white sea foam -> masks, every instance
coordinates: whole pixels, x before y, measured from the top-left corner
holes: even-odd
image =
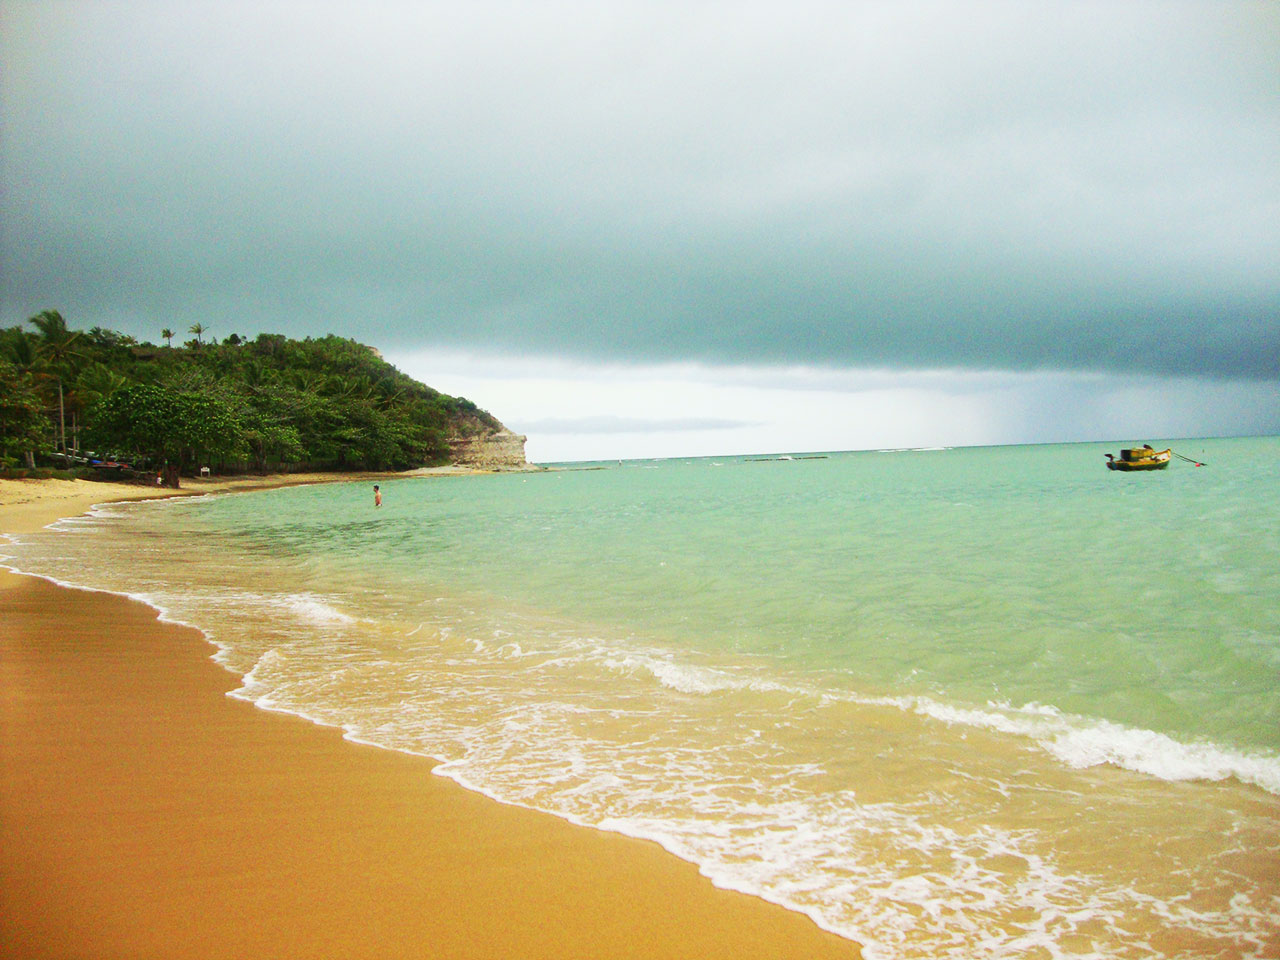
[[[1128,728],[1105,721],[1094,721],[1080,728],[1063,731],[1042,745],[1070,767],[1081,768],[1108,763],[1170,781],[1204,780],[1219,781],[1233,777],[1280,796],[1280,758],[1250,754],[1209,743],[1181,743],[1161,733]]]
[[[1014,958],[1038,953],[1079,960],[1107,954],[1060,948],[1075,930],[1122,923],[1125,904],[1141,904],[1140,896],[1123,888],[1094,890],[1091,878],[1071,875],[1035,849],[1035,837],[990,826],[962,829],[921,818],[918,811],[888,803],[861,804],[850,792],[826,797],[798,792],[798,784],[821,771],[806,763],[776,770],[740,796],[716,780],[722,757],[700,751],[646,751],[637,743],[618,754],[612,746],[568,733],[567,718],[593,712],[581,704],[531,699],[451,733],[440,715],[413,711],[346,719],[325,705],[290,700],[301,689],[286,654],[273,648],[247,673],[241,695],[266,709],[293,711],[316,722],[341,726],[348,739],[444,759],[435,772],[503,802],[548,811],[580,824],[652,840],[695,864],[719,886],[755,894],[806,914],[824,927],[862,942],[866,957]],[[695,669],[660,687],[700,695],[745,688],[727,671]],[[1231,921],[1161,904],[1172,924],[1231,932]],[[1233,920],[1247,930],[1265,929],[1265,910],[1246,898],[1233,905]],[[659,677],[664,665],[641,656],[611,660],[612,668]],[[1053,708],[1027,707],[1025,721],[1057,720]],[[975,719],[982,711],[946,713],[955,722]],[[450,678],[427,673],[421,682],[451,684]],[[996,928],[978,916],[1003,916],[1011,917]],[[903,857],[921,866],[908,875],[901,873]],[[987,866],[998,859],[1014,864],[1012,871]],[[376,672],[392,665],[375,660],[363,666]],[[888,860],[879,852],[886,847],[899,852]]]
[[[1078,769],[1107,764],[1169,781],[1237,779],[1280,796],[1280,757],[1206,742],[1183,742],[1162,733],[1128,727],[1109,721],[1070,715],[1051,705],[1031,703],[1018,707],[991,702],[982,707],[945,703],[929,697],[870,697],[776,681],[722,669],[692,665],[657,654],[635,654],[605,657],[607,667],[624,672],[642,668],[666,687],[684,694],[709,695],[733,691],[778,692],[836,702],[855,702],[873,706],[890,706],[952,725],[968,726],[1029,739],[1069,767]]]
[[[300,619],[318,624],[344,624],[356,622],[354,618],[336,608],[327,600],[310,595],[293,595],[273,599],[292,614]]]
[[[1124,726],[1110,721],[1069,715],[1049,705],[1031,703],[1019,708],[989,702],[985,708],[959,706],[924,697],[900,697],[866,701],[895,704],[900,708],[947,723],[981,728],[1030,739],[1066,765],[1078,769],[1107,764],[1171,781],[1203,780],[1218,781],[1232,777],[1280,796],[1280,757],[1206,742],[1183,742],[1162,733]]]
[[[277,703],[267,692],[276,688],[279,679],[272,676],[288,668],[288,657],[273,647],[263,653],[249,671],[243,675],[241,687],[232,693],[238,698],[247,700],[265,709],[272,709]]]
[[[783,692],[799,695],[817,695],[815,690],[796,685],[790,685],[748,674],[736,673],[729,669],[721,669],[678,662],[675,658],[654,653],[629,652],[619,655],[613,652],[604,652],[602,661],[609,669],[624,673],[640,670],[650,675],[663,686],[682,693],[708,695],[732,691]]]
[[[742,684],[735,679],[718,671],[681,665],[667,661],[657,661],[647,658],[632,658],[632,662],[638,662],[666,687],[684,693],[707,694],[742,688]]]
[[[260,616],[267,613],[282,614],[297,623],[318,627],[331,627],[356,623],[358,619],[340,609],[337,604],[341,601],[333,597],[308,592],[288,593],[266,593],[247,590],[234,590],[225,588],[218,591],[216,597],[203,598],[193,593],[188,595],[189,601],[201,606],[212,601],[220,604],[229,611],[237,611],[246,616]]]
[[[1058,956],[1079,960],[1104,954],[1060,949],[1060,942],[1078,928],[1116,922],[1135,894],[1122,888],[1091,892],[1089,878],[1072,875],[1035,850],[1031,837],[991,827],[965,831],[922,819],[916,811],[892,804],[862,804],[851,794],[826,798],[797,793],[797,785],[823,771],[811,764],[792,765],[745,787],[747,800],[717,783],[718,758],[700,751],[611,753],[609,747],[569,734],[565,719],[589,711],[580,704],[530,700],[456,730],[410,703],[364,716],[340,702],[314,699],[342,673],[321,665],[294,663],[287,651],[273,646],[261,654],[234,695],[265,709],[295,713],[317,723],[340,727],[348,739],[444,760],[437,772],[496,799],[557,814],[576,823],[650,839],[695,864],[720,887],[752,893],[806,914],[825,928],[860,941],[869,960],[925,956],[939,958]],[[1126,755],[1114,749],[1090,752],[1065,735],[1093,729],[1047,705],[962,707],[924,698],[863,698],[767,679],[734,665],[698,666],[655,651],[627,652],[592,639],[556,645],[544,640],[533,645],[562,655],[537,664],[567,670],[595,662],[627,677],[650,677],[657,687],[700,698],[751,690],[810,696],[817,702],[867,702],[953,725],[967,725],[1031,738],[1045,746],[1072,744],[1073,754],[1059,758],[1070,765],[1141,762],[1144,751],[1178,749],[1109,724],[1097,729],[1115,740],[1134,741]],[[346,625],[360,622],[317,594],[243,594],[233,598],[250,609],[269,609],[309,624]],[[1233,905],[1232,919],[1202,918],[1163,903],[1172,923],[1204,929],[1261,929],[1266,912],[1247,899]],[[466,644],[488,662],[528,660],[530,652],[498,632],[499,645]],[[395,677],[393,664],[365,657],[356,662],[362,671]],[[997,927],[975,916],[1001,916],[1013,903],[1026,917]],[[1000,857],[1021,866],[1011,873],[984,865]],[[421,684],[452,682],[429,671],[415,674]],[[897,860],[905,857],[921,866],[906,876]],[[489,695],[474,689],[468,695],[481,701]],[[899,852],[886,862],[884,848]]]

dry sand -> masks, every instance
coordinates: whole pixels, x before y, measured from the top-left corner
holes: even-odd
[[[856,945],[818,930],[808,919],[751,897],[716,889],[692,867],[648,843],[580,828],[552,817],[498,804],[430,774],[431,761],[345,742],[337,732],[225,697],[236,679],[209,660],[211,649],[196,630],[160,623],[151,609],[121,597],[62,588],[34,578],[3,574],[0,578],[0,956],[20,958],[503,958],[857,958]],[[20,534],[124,493],[151,497],[163,491],[64,481],[0,481],[0,531]],[[240,487],[207,480],[183,492]]]

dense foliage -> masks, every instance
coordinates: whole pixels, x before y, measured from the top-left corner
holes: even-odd
[[[208,329],[198,323],[190,329],[196,338],[179,347],[172,347],[173,330],[159,331],[167,345],[158,346],[98,327],[85,331],[72,331],[57,312],[47,311],[29,320],[32,329],[14,326],[0,331],[0,457],[11,464],[18,459],[71,463],[89,451],[158,468],[168,465],[173,475],[206,464],[218,472],[312,469],[403,469],[444,462],[449,456],[449,438],[491,433],[502,425],[469,401],[444,395],[401,373],[367,346],[334,336],[299,341],[264,333],[251,340],[232,334],[220,343],[207,339]]]
[[[47,421],[40,398],[28,373],[20,370],[6,359],[0,356],[0,458],[11,459],[33,449],[45,440]]]

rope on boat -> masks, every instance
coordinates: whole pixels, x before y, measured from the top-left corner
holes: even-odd
[[[1172,451],[1170,451],[1172,455],[1184,461],[1192,464],[1198,467],[1207,465],[1202,462],[1197,461]]]

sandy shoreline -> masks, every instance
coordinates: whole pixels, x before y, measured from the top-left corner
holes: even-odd
[[[80,515],[97,503],[254,490],[319,483],[366,481],[370,483],[395,479],[435,476],[455,476],[488,472],[464,467],[439,467],[396,473],[304,473],[205,479],[189,478],[183,480],[183,486],[176,490],[148,485],[77,480],[17,480],[0,478],[0,534],[29,532],[47,525],[61,518]]]
[[[806,918],[747,896],[716,889],[692,867],[650,844],[573,826],[552,817],[501,805],[430,774],[430,761],[344,742],[339,733],[225,697],[237,681],[210,660],[210,647],[195,630],[160,623],[151,609],[122,597],[75,590],[8,573],[0,575],[0,955],[7,957],[214,957],[721,958],[857,957],[856,945],[821,931]],[[26,532],[108,500],[163,495],[166,491],[69,481],[0,481],[0,532]],[[192,481],[183,494],[307,482],[313,478],[285,477],[237,482]]]

